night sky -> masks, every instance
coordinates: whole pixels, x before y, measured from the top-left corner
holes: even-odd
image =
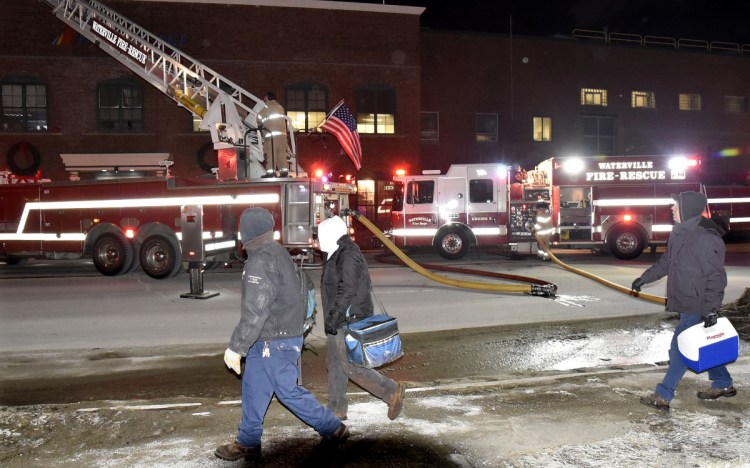
[[[359,3],[371,3],[414,6],[423,6],[427,8],[421,17],[421,25],[428,28],[452,30],[462,30],[508,34],[512,20],[512,33],[522,35],[549,36],[557,34],[570,36],[574,28],[582,29],[692,39],[750,44],[750,0],[727,1],[723,0],[535,0],[472,0],[450,1],[424,0],[359,0]]]

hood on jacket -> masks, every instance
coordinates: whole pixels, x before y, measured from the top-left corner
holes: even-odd
[[[240,238],[243,244],[247,243],[265,233],[273,230],[275,223],[273,217],[269,211],[264,208],[248,208],[241,213],[240,222]]]
[[[707,203],[707,197],[701,193],[692,191],[682,192],[678,194],[673,194],[672,198],[678,205],[679,212],[681,221],[685,221],[689,219],[702,214]]]
[[[321,250],[327,253],[329,257],[339,248],[338,241],[342,236],[347,235],[347,227],[343,219],[338,216],[334,216],[321,222],[318,227],[318,239]]]

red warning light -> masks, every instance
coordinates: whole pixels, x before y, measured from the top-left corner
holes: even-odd
[[[405,176],[406,172],[404,169],[397,169],[395,172],[396,175],[399,176]]]
[[[133,238],[135,234],[135,230],[131,228],[127,228],[126,230],[125,228],[125,236],[128,238]]]
[[[324,172],[322,169],[316,169],[314,173],[316,178],[321,178],[323,176]]]
[[[632,215],[628,214],[625,214],[623,218],[624,220],[624,221],[628,222],[632,221]]]

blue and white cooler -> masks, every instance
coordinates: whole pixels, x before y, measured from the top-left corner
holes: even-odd
[[[691,369],[697,372],[702,372],[708,369],[735,361],[738,357],[739,345],[738,334],[727,318],[721,317],[713,327],[707,328],[701,323],[684,330],[678,337],[678,348],[683,362]]]

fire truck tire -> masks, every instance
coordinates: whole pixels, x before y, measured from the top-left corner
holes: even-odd
[[[95,241],[92,248],[92,256],[93,262],[97,270],[104,275],[113,276],[123,274],[129,271],[133,263],[134,257],[134,250],[129,240],[123,235],[119,233],[109,232],[98,237]]]
[[[176,238],[169,235],[154,235],[145,239],[141,245],[139,258],[141,267],[146,274],[156,279],[161,279],[176,275],[182,267],[180,246]]]
[[[440,255],[445,258],[451,260],[460,259],[466,255],[470,246],[468,235],[459,229],[450,229],[443,232],[439,233],[435,240],[434,245]]]
[[[645,247],[644,235],[636,228],[630,227],[620,227],[612,231],[608,236],[607,241],[607,245],[611,253],[616,257],[623,260],[629,260],[634,259],[642,253]]]

